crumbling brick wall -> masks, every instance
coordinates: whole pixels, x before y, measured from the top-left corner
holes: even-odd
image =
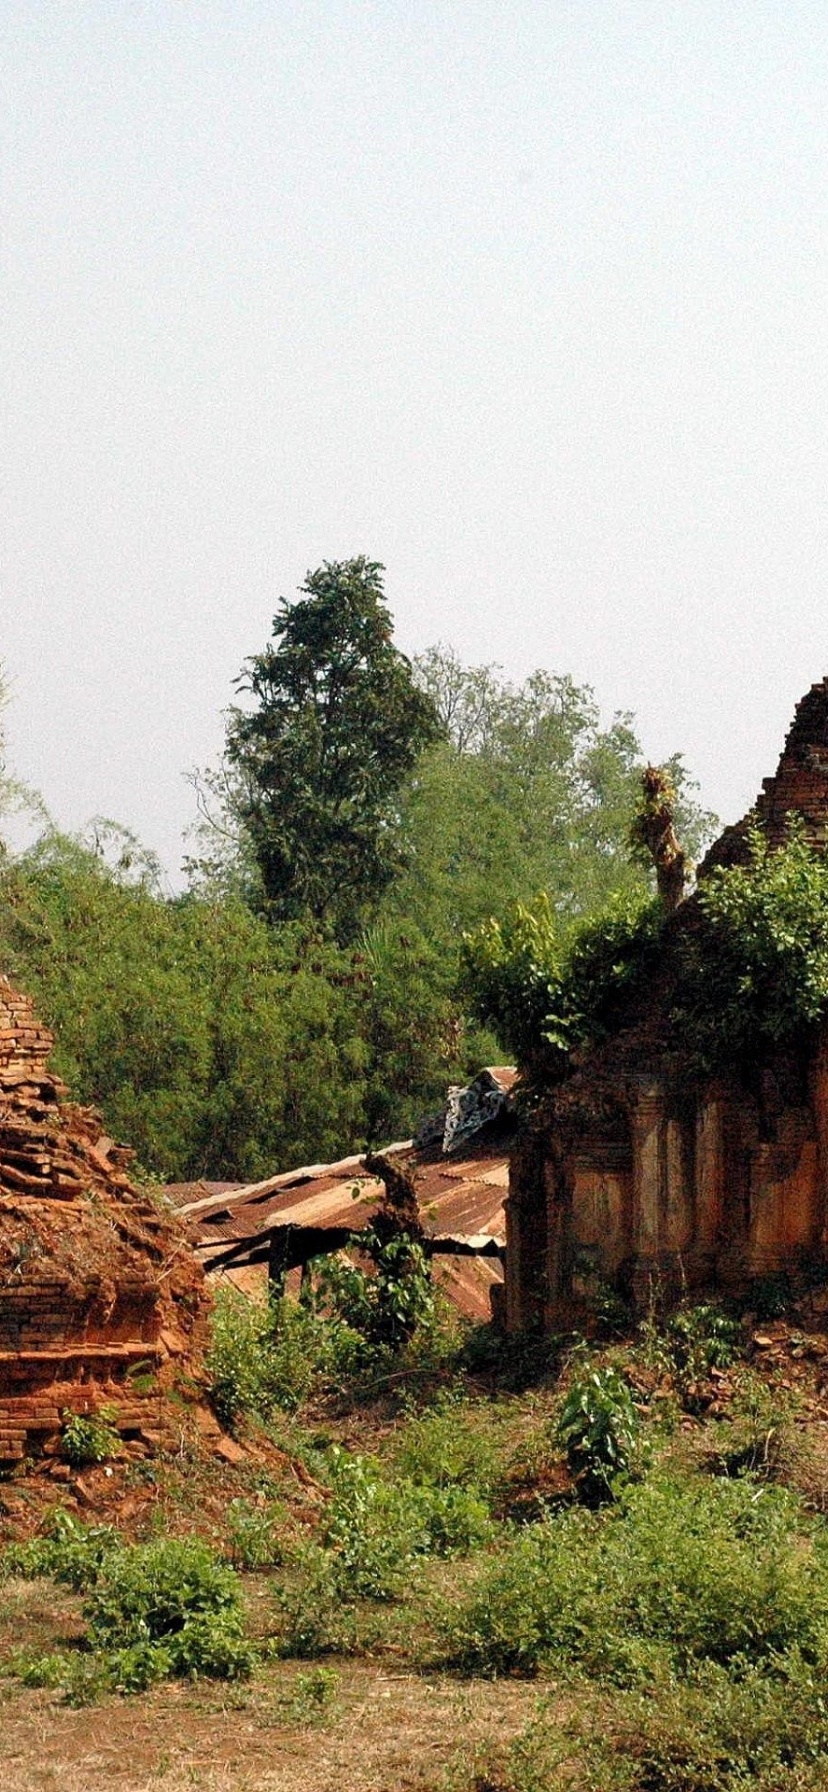
[[[54,1446],[65,1414],[112,1407],[116,1428],[156,1443],[171,1433],[179,1420],[168,1396],[186,1364],[188,1384],[196,1388],[203,1365],[208,1304],[201,1270],[177,1223],[131,1182],[125,1170],[132,1154],[105,1137],[96,1111],[70,1102],[66,1088],[47,1068],[53,1038],[35,1019],[30,1001],[0,975],[0,1463]]]

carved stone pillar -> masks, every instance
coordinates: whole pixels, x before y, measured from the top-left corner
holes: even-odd
[[[663,1090],[659,1079],[641,1079],[631,1114],[631,1128],[633,1159],[633,1253],[639,1260],[656,1261],[663,1246],[665,1216],[667,1201],[667,1142],[663,1106]]]

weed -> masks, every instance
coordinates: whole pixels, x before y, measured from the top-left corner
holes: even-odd
[[[252,1301],[230,1288],[217,1291],[208,1364],[213,1383],[213,1396],[220,1418],[230,1426],[246,1415],[266,1422],[279,1410],[294,1411],[307,1396],[317,1378],[322,1354],[319,1322],[301,1306],[286,1300]]]
[[[315,1300],[319,1310],[332,1313],[374,1349],[396,1353],[434,1316],[434,1291],[427,1258],[420,1242],[402,1228],[389,1235],[379,1225],[370,1225],[352,1236],[352,1246],[371,1262],[373,1274],[346,1258],[332,1257],[318,1259],[313,1266],[316,1282]]]
[[[278,1528],[284,1517],[284,1509],[274,1502],[257,1505],[242,1497],[236,1497],[228,1505],[225,1524],[228,1554],[234,1568],[252,1571],[261,1570],[275,1565],[282,1560],[282,1552]]]
[[[613,1366],[591,1369],[585,1364],[567,1392],[558,1420],[557,1435],[565,1450],[570,1469],[586,1503],[597,1503],[611,1495],[613,1481],[630,1470],[638,1437],[639,1423],[629,1383]]]
[[[61,1435],[61,1449],[64,1459],[72,1466],[78,1468],[103,1463],[118,1453],[120,1446],[120,1437],[113,1424],[117,1411],[111,1406],[101,1406],[95,1414],[64,1413]]]
[[[449,1659],[481,1673],[534,1672],[547,1661],[579,1663],[597,1677],[623,1684],[650,1678],[659,1666],[683,1674],[699,1661],[771,1663],[776,1654],[797,1647],[812,1660],[822,1659],[828,1615],[828,1573],[822,1547],[802,1547],[812,1529],[794,1497],[777,1488],[740,1481],[704,1481],[663,1477],[623,1489],[616,1504],[600,1514],[574,1509],[524,1530],[483,1573],[470,1597],[443,1614],[443,1630]]]
[[[547,1700],[523,1732],[474,1776],[474,1792],[570,1792],[575,1783],[591,1792],[732,1792],[783,1792],[822,1792],[828,1743],[828,1712],[818,1681],[795,1654],[767,1669],[748,1666],[737,1680],[715,1665],[702,1666],[688,1684],[663,1673],[648,1690],[604,1696],[598,1708],[587,1687],[581,1686],[578,1711],[561,1721]]]
[[[19,1574],[47,1574],[86,1594],[83,1610],[88,1624],[88,1656],[45,1657],[22,1665],[26,1675],[41,1684],[62,1684],[68,1698],[84,1702],[102,1690],[139,1691],[169,1675],[241,1678],[250,1672],[255,1654],[245,1636],[236,1575],[198,1540],[161,1539],[144,1545],[125,1546],[109,1526],[83,1528],[65,1512],[55,1519],[51,1534],[4,1552],[3,1570]]]
[[[333,1669],[317,1666],[297,1675],[283,1706],[282,1714],[286,1722],[298,1725],[319,1724],[329,1718],[336,1701],[340,1686],[340,1675]]]
[[[122,1546],[118,1533],[109,1525],[84,1526],[65,1509],[58,1507],[51,1516],[44,1534],[23,1544],[9,1546],[0,1558],[0,1575],[5,1578],[13,1574],[30,1578],[49,1576],[76,1591],[84,1591],[94,1584],[105,1560]]]
[[[396,1471],[417,1485],[439,1487],[473,1487],[485,1498],[498,1475],[498,1453],[491,1426],[486,1424],[486,1415],[480,1409],[449,1397],[425,1412],[408,1418],[402,1425],[392,1446],[391,1457]]]
[[[784,1467],[789,1467],[797,1452],[792,1423],[793,1401],[772,1390],[757,1375],[745,1370],[739,1378],[727,1416],[718,1426],[712,1461],[721,1473],[732,1477],[746,1475],[763,1480],[777,1479]]]

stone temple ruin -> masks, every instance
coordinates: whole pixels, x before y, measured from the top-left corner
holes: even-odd
[[[124,1169],[132,1154],[105,1137],[95,1111],[69,1102],[65,1086],[47,1069],[52,1037],[34,1018],[31,1003],[0,976],[0,1465],[56,1449],[66,1415],[95,1413],[105,1406],[118,1433],[148,1447],[178,1441],[182,1408],[169,1401],[186,1365],[187,1391],[196,1393],[206,1339],[207,1300],[202,1272],[178,1226],[130,1183]]]
[[[803,1055],[781,1049],[749,1079],[738,1075],[700,1087],[683,1079],[659,970],[618,1035],[587,1053],[572,1075],[542,1098],[534,1116],[524,1124],[512,1161],[507,1217],[506,1311],[509,1330],[572,1323],[583,1315],[598,1284],[615,1290],[640,1305],[654,1285],[666,1290],[743,1286],[759,1275],[828,1272],[828,1024]],[[753,814],[723,833],[699,869],[700,881],[715,866],[749,862],[746,835],[750,820],[757,821],[772,848],[784,841],[789,814],[799,814],[808,844],[820,852],[828,851],[828,678],[813,687],[798,706],[775,777],[765,781]],[[693,897],[678,906],[667,928],[693,926]]]

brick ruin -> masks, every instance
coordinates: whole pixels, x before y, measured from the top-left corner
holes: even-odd
[[[35,1019],[30,1001],[0,976],[0,1465],[57,1449],[66,1414],[93,1414],[106,1406],[116,1429],[139,1450],[178,1441],[183,1413],[172,1392],[197,1394],[206,1338],[207,1299],[202,1273],[178,1225],[130,1182],[125,1168],[133,1154],[104,1136],[96,1111],[69,1102],[65,1086],[47,1068],[53,1038]]]
[[[588,1052],[564,1084],[543,1094],[534,1116],[524,1124],[512,1161],[507,1216],[506,1311],[509,1330],[574,1323],[584,1318],[598,1286],[610,1287],[640,1306],[654,1285],[667,1292],[714,1286],[739,1287],[767,1274],[828,1275],[828,1027],[824,1027],[805,1055],[781,1049],[750,1078],[739,1075],[700,1087],[684,1078],[657,969],[650,988],[618,1036]],[[807,841],[819,852],[828,850],[828,678],[812,688],[799,705],[774,778],[766,780],[752,814],[724,832],[699,868],[700,880],[715,866],[749,862],[746,835],[751,819],[759,823],[772,847],[783,842],[790,812],[799,814]],[[668,928],[692,927],[695,904],[691,896],[668,923]]]

